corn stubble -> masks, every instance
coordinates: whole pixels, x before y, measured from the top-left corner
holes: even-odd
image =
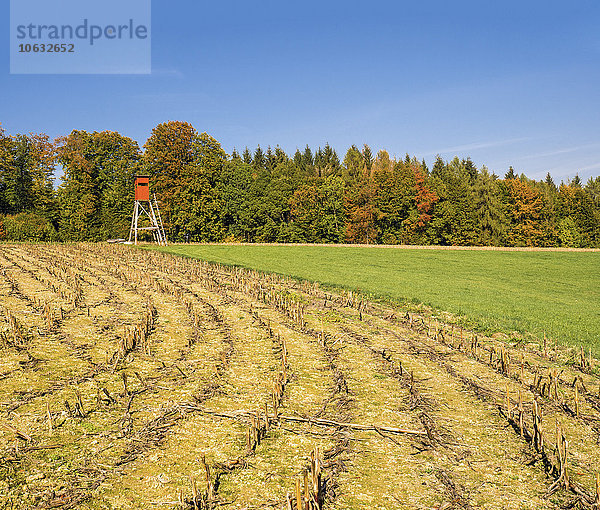
[[[424,309],[419,313],[374,303],[358,293],[325,291],[316,284],[127,247],[78,244],[74,245],[0,245],[0,508],[183,508],[187,509],[260,508],[303,510],[370,508],[600,508],[600,382],[591,352],[505,341],[461,329]]]

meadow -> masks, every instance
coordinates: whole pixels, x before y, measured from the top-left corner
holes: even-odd
[[[437,311],[451,312],[463,323],[487,333],[502,332],[508,334],[515,332],[540,339],[546,334],[549,340],[592,349],[600,355],[600,252],[419,249],[406,249],[374,247],[273,245],[175,245],[165,248],[168,252],[220,263],[250,268],[317,282],[333,287],[354,290],[401,304],[423,304]]]

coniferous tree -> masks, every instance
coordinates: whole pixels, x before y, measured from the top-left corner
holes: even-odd
[[[559,241],[558,236],[558,219],[556,215],[556,208],[558,200],[558,191],[551,177],[548,173],[544,181],[537,182],[533,181],[528,182],[541,194],[542,201],[541,220],[543,233],[541,246],[549,247],[558,245]]]
[[[275,150],[275,162],[276,166],[289,162],[289,158],[285,152],[278,145]]]
[[[372,155],[372,152],[370,148],[367,144],[364,144],[362,153],[364,161],[364,165],[367,172],[370,173],[371,169],[374,159]]]
[[[340,175],[340,164],[339,159],[336,152],[331,147],[327,142],[322,152],[321,152],[319,148],[320,155],[319,160],[319,175],[325,177],[329,175]]]
[[[314,160],[312,152],[310,148],[307,144],[304,150],[303,157],[304,170],[307,175],[314,175]]]
[[[248,148],[249,147],[246,147],[243,153],[242,158],[244,163],[250,165],[252,164],[252,157],[251,153]]]
[[[505,179],[517,179],[517,176],[512,166],[510,166],[509,169],[505,175]]]
[[[315,173],[317,177],[323,177],[324,163],[323,153],[320,147],[319,147],[315,153],[314,156],[314,167]]]
[[[260,220],[258,216],[258,201],[253,174],[253,168],[250,163],[242,161],[232,161],[224,164],[221,176],[217,184],[217,192],[222,204],[222,220],[225,238],[232,241],[242,241],[251,242],[255,240],[255,232]]]
[[[264,154],[260,146],[261,145],[258,145],[256,150],[255,151],[252,163],[254,169],[258,172],[265,169],[266,167],[266,162]]]
[[[595,178],[591,177],[589,178],[585,188],[586,193],[590,196],[595,208],[600,211],[600,176]]]
[[[270,146],[268,146],[267,151],[265,155],[265,167],[268,172],[271,173],[274,171],[277,164],[277,160],[276,156],[272,150]]]
[[[477,176],[477,169],[470,157],[466,158],[468,159],[463,159],[461,163],[467,174],[469,178],[470,184],[474,184],[475,180]]]
[[[304,174],[306,173],[304,162],[302,154],[299,150],[298,148],[297,148],[293,158],[294,165]]]
[[[546,185],[555,190],[557,189],[555,184],[550,173],[548,172],[547,172],[545,180]]]
[[[505,219],[503,208],[501,190],[498,182],[495,176],[490,175],[487,169],[484,166],[478,174],[474,184],[473,191],[475,202],[475,209],[478,225],[478,235],[477,244],[488,246],[501,246],[506,228]]]
[[[400,217],[403,211],[402,204],[398,201],[397,184],[394,173],[394,163],[387,152],[382,150],[377,155],[373,162],[370,174],[363,177],[363,182],[369,186],[373,193],[372,202],[374,217],[375,230],[378,234],[377,239],[372,240],[375,242],[381,242],[387,244],[396,244],[398,241],[398,231],[401,230],[401,222],[403,218]]]
[[[478,234],[476,214],[472,188],[468,172],[460,160],[456,157],[443,169],[441,177],[432,173],[432,182],[434,190],[439,198],[436,204],[428,230],[428,236],[432,242],[447,245],[471,245],[477,242]]]
[[[442,179],[443,179],[445,174],[446,168],[446,164],[443,160],[439,154],[436,157],[433,168],[431,173],[431,177]]]
[[[371,175],[373,176],[380,175],[385,176],[391,174],[393,171],[394,164],[391,159],[388,152],[384,150],[380,150],[377,155],[373,162],[371,169]]]
[[[329,175],[321,183],[305,184],[298,186],[291,199],[291,240],[295,242],[343,242],[344,238],[345,215],[344,206],[344,183],[339,176]]]
[[[314,162],[317,176],[324,177],[331,175],[341,175],[341,166],[337,154],[327,142],[323,150],[319,147],[315,155]]]
[[[588,247],[594,245],[598,234],[599,227],[596,216],[594,213],[594,206],[591,197],[580,186],[564,184],[560,186],[557,198],[556,212],[559,219],[559,224],[571,231],[567,237],[577,239],[577,247]],[[569,218],[571,219],[567,222],[562,221]]]
[[[362,175],[365,168],[364,159],[359,149],[353,144],[348,150],[345,156],[343,164],[342,177],[345,183],[349,184],[357,181]]]

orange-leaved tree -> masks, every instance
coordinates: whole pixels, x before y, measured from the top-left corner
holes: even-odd
[[[222,220],[223,208],[219,201],[216,186],[227,157],[225,152],[214,138],[205,133],[199,134],[190,123],[178,121],[168,121],[155,127],[145,145],[145,152],[143,156],[144,169],[151,177],[151,186],[161,203],[161,213],[170,238],[183,238],[184,233],[189,232],[193,239],[216,241],[224,236],[224,228]]]
[[[169,121],[160,124],[153,129],[151,135],[144,145],[143,164],[143,170],[151,176],[151,189],[157,194],[161,201],[162,215],[168,228],[171,224],[171,218],[176,199],[181,191],[182,177],[187,174],[187,169],[194,161],[194,141],[197,135],[195,128],[187,122],[175,121]]]
[[[541,217],[543,208],[543,202],[541,193],[530,185],[526,180],[522,180],[518,178],[511,178],[503,180],[506,191],[506,212],[509,222],[506,238],[508,246],[538,246],[542,244],[543,240],[543,233]]]
[[[427,186],[426,179],[420,167],[413,165],[412,167],[415,178],[415,199],[418,216],[417,220],[415,223],[416,228],[421,229],[427,225],[431,218],[431,214],[434,206],[438,199],[438,195]]]

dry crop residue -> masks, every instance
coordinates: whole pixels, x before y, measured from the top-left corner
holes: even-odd
[[[349,292],[331,293],[314,284],[127,247],[84,245],[1,245],[0,254],[0,508],[173,509],[450,509],[599,508],[600,424],[600,384],[593,359],[583,353],[569,353],[555,347],[511,344],[468,332],[429,316],[374,303]]]

